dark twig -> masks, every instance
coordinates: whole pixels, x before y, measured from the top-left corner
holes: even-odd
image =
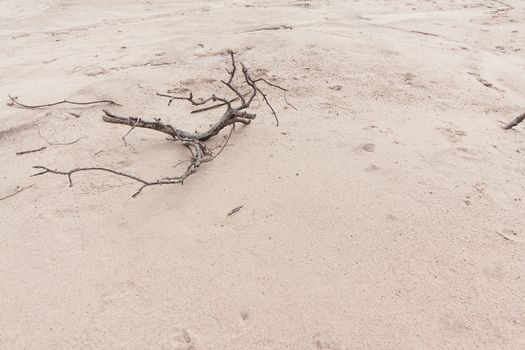
[[[194,110],[193,109],[190,113],[195,114],[193,113],[198,113],[214,109],[227,105],[223,101],[222,103]],[[234,99],[229,100],[230,104],[233,102],[234,102],[240,98],[238,97],[232,98]],[[248,93],[243,94],[243,98],[244,97],[248,96]]]
[[[507,130],[512,128],[515,126],[516,126],[525,120],[525,113],[523,113],[504,126],[503,125],[503,129]]]
[[[276,121],[276,126],[279,126],[279,120],[276,113],[274,109],[268,100],[266,94],[265,94],[261,91],[259,87],[256,86],[258,92],[262,95],[263,99],[270,109]]]
[[[62,104],[84,105],[88,105],[106,103],[118,106],[122,106],[121,105],[113,101],[109,100],[101,100],[86,102],[78,102],[65,100],[53,103],[48,104],[36,105],[31,105],[23,104],[17,101],[17,97],[13,97],[9,95],[7,96],[11,99],[11,103],[23,108],[33,109],[38,108],[50,107]]]
[[[240,206],[239,206],[231,210],[228,214],[228,216],[230,216],[236,213],[243,208],[243,205],[242,205]]]
[[[16,155],[22,155],[30,153],[38,152],[46,149],[48,147],[42,146],[44,147],[39,147],[41,148],[25,151],[17,152]]]
[[[282,95],[284,96],[284,101],[285,99],[286,104],[293,108],[294,110],[298,111],[298,110],[295,106],[288,102],[286,95],[287,94]]]
[[[268,85],[279,89],[285,92],[289,91],[288,90],[280,86],[267,81],[267,80],[263,78],[259,78],[255,80],[252,82],[256,83],[260,81],[262,81]]]
[[[18,185],[14,192],[10,194],[3,197],[0,197],[0,201],[10,198],[30,188],[34,186],[34,185],[35,184],[20,188],[19,189]]]

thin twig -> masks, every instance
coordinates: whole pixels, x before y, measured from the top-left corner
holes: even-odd
[[[15,189],[15,192],[14,192],[10,194],[0,198],[0,201],[10,198],[30,188],[34,186],[34,184],[24,187]]]
[[[218,104],[207,107],[202,108],[194,110],[193,109],[190,113],[195,114],[193,113],[198,113],[214,109],[221,107],[226,105],[227,104],[223,102],[223,103]],[[234,99],[229,100],[229,104],[230,103],[234,102],[239,99],[238,95],[237,97],[233,98]],[[249,95],[249,93],[246,93],[242,95],[245,97]]]
[[[20,107],[25,108],[31,109],[47,107],[55,106],[61,104],[85,105],[88,105],[106,103],[118,106],[122,106],[121,105],[113,101],[109,100],[101,100],[86,102],[78,102],[65,100],[53,103],[38,105],[31,105],[23,104],[17,101],[17,97],[13,97],[10,95],[8,95],[12,103]]]
[[[290,103],[289,103],[287,99],[286,94],[282,95],[284,96],[284,101],[285,99],[286,104],[293,108],[294,110],[298,111],[298,109]]]
[[[133,130],[137,125],[140,121],[140,118],[138,118],[136,122],[130,129],[122,138],[122,139],[124,143],[125,147],[127,147],[127,143],[125,139]]]
[[[46,149],[48,147],[43,146],[43,147],[36,149],[25,151],[17,152],[16,155],[22,155],[30,153],[38,152]]]
[[[239,206],[231,210],[227,215],[230,216],[236,213],[241,209],[243,208],[243,205],[242,205],[240,206]]]
[[[258,92],[262,95],[263,99],[270,109],[276,121],[276,126],[279,126],[279,120],[275,111],[271,104],[269,102],[265,94],[261,91],[259,87],[256,86]]]
[[[81,140],[82,139],[87,138],[87,136],[84,136],[77,139],[73,141],[69,142],[52,142],[48,140],[42,135],[39,127],[38,124],[34,124],[36,125],[39,137],[49,145],[58,146],[72,145],[73,144]]]
[[[224,144],[219,151],[219,152],[212,156],[212,158],[203,160],[203,162],[208,162],[213,160],[224,150],[228,143],[230,139],[235,128],[235,124],[232,124],[232,126],[229,133],[227,138]]]

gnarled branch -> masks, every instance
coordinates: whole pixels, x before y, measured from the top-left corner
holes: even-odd
[[[34,166],[39,172],[32,176],[38,176],[46,174],[54,174],[67,176],[70,186],[73,186],[72,175],[78,172],[91,171],[100,171],[127,178],[139,183],[140,187],[131,197],[136,197],[146,187],[171,184],[182,184],[190,176],[198,171],[202,163],[211,161],[223,151],[230,139],[236,123],[247,125],[256,118],[256,114],[246,112],[258,93],[270,108],[278,124],[280,124],[276,113],[265,95],[256,84],[262,82],[270,86],[275,87],[283,91],[287,90],[262,78],[252,80],[248,68],[240,62],[242,69],[242,81],[252,92],[242,94],[240,88],[234,85],[235,75],[238,70],[233,51],[228,51],[231,57],[232,69],[228,70],[229,78],[222,81],[236,96],[229,99],[213,95],[207,98],[196,100],[191,92],[188,97],[175,96],[157,93],[158,96],[169,98],[168,105],[177,100],[185,100],[195,106],[202,106],[212,101],[220,103],[196,111],[213,109],[224,105],[226,109],[216,123],[212,124],[208,129],[200,132],[189,132],[163,122],[158,118],[138,117],[121,115],[104,109],[103,121],[108,123],[125,125],[131,127],[123,138],[124,142],[126,137],[136,128],[144,128],[160,132],[170,136],[172,140],[180,142],[189,149],[192,155],[189,164],[181,175],[166,177],[155,180],[147,180],[135,175],[103,167],[81,167],[66,171],[56,170],[43,166]],[[223,146],[215,156],[204,143],[221,132],[227,125],[232,128]],[[237,106],[232,105],[238,101]]]

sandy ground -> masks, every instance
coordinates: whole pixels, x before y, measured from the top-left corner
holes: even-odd
[[[106,108],[128,115],[156,116],[182,127],[202,129],[217,118],[218,111],[192,116],[183,102],[170,107],[154,93],[175,89],[203,96],[214,92],[228,94],[220,84],[229,62],[223,52],[230,47],[257,74],[289,88],[287,100],[299,110],[287,106],[280,90],[267,90],[282,122],[278,128],[264,103],[253,104],[258,117],[250,126],[237,129],[225,151],[182,185],[146,189],[140,197],[130,199],[138,184],[104,173],[77,174],[70,189],[65,177],[53,175],[31,177],[33,164],[66,170],[78,166],[106,166],[152,179],[172,174],[175,163],[188,157],[187,152],[153,131],[135,130],[128,138],[128,148],[120,141],[127,128],[101,122],[101,106],[86,108],[58,107],[32,110],[0,105],[0,349],[226,349],[230,350],[265,349],[525,349],[525,125],[506,132],[499,127],[525,109],[525,6],[521,0],[361,1],[158,1],[0,0],[0,95],[7,103],[7,93],[30,105],[68,99],[84,101],[109,97],[123,106]],[[47,145],[38,133],[51,142],[68,142],[85,137],[71,145]],[[19,156],[14,153],[45,146],[43,151]],[[230,217],[227,212],[240,205],[245,207]],[[224,134],[209,144],[222,144]]]

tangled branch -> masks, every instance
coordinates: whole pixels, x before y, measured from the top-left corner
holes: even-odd
[[[157,93],[158,96],[168,98],[168,105],[177,100],[187,101],[194,106],[204,106],[212,102],[220,103],[204,107],[193,112],[205,111],[223,106],[227,108],[216,123],[211,125],[207,130],[199,132],[189,132],[162,122],[160,118],[136,117],[117,114],[107,110],[103,110],[104,114],[102,118],[104,122],[108,123],[125,125],[131,128],[122,139],[126,145],[125,139],[135,128],[145,128],[166,134],[173,140],[181,143],[190,150],[192,157],[188,160],[189,164],[181,175],[153,180],[147,180],[137,176],[103,167],[80,167],[68,171],[54,170],[44,166],[33,166],[40,171],[32,176],[38,176],[46,174],[54,174],[67,176],[71,188],[73,186],[72,175],[79,172],[90,171],[99,171],[106,172],[133,180],[139,183],[140,187],[131,197],[136,197],[144,188],[157,185],[182,184],[190,176],[198,171],[202,163],[215,159],[224,149],[229,141],[237,123],[248,125],[256,118],[256,114],[246,111],[259,93],[269,107],[278,125],[279,121],[276,113],[267,98],[266,94],[262,92],[257,83],[263,82],[269,86],[277,88],[283,91],[287,90],[262,78],[256,79],[252,78],[247,67],[240,62],[242,75],[240,87],[235,86],[236,73],[239,71],[233,51],[228,51],[231,59],[232,68],[228,71],[228,79],[220,81],[236,96],[232,98],[219,97],[214,94],[207,98],[196,99],[190,91],[189,96],[175,96]],[[231,126],[230,133],[220,150],[215,154],[204,143],[220,133],[223,128]],[[242,93],[240,88],[248,88],[249,92]]]

